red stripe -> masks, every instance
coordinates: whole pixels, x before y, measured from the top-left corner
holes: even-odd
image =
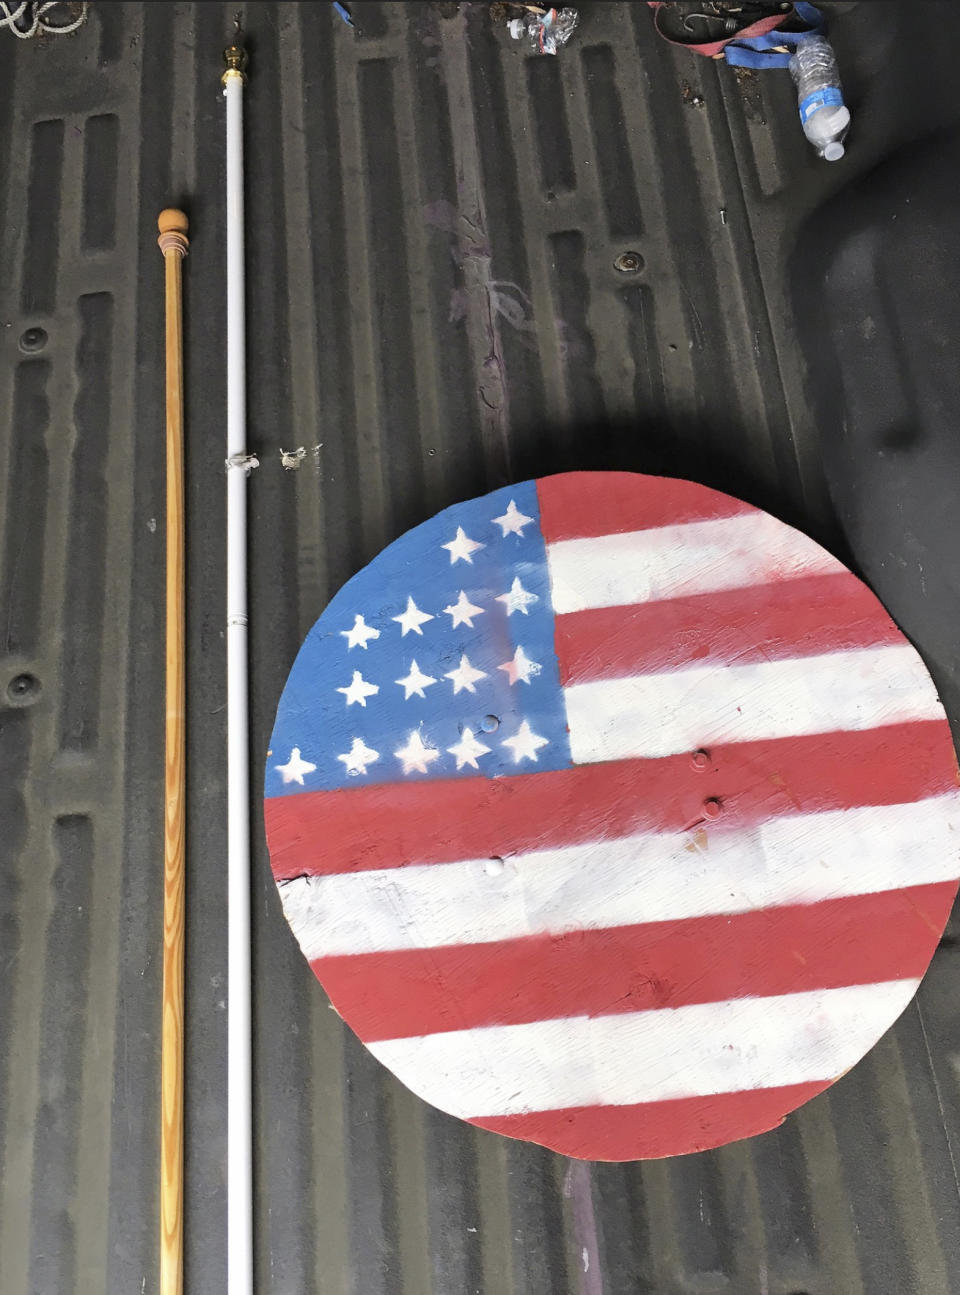
[[[311,965],[330,997],[364,1042],[496,1025],[519,1024],[564,1017],[605,1015],[922,977],[958,891],[955,881],[795,906],[599,930],[586,930],[490,943],[316,959]]]
[[[703,800],[717,797],[723,804],[722,828],[742,827],[777,816],[858,806],[909,803],[957,789],[957,769],[949,727],[943,719],[854,732],[841,732],[712,748],[708,769],[698,773],[687,754],[656,760],[629,760],[493,779],[471,778],[415,784],[375,784],[362,788],[298,794],[265,799],[264,812],[273,870],[277,879],[513,854],[646,831],[680,831],[702,816]]]
[[[641,530],[686,523],[721,519],[760,511],[735,498],[688,481],[623,472],[612,473],[569,473],[538,479],[537,484],[541,531],[547,544],[562,540]]]
[[[790,1112],[830,1086],[828,1081],[626,1106],[602,1106],[473,1119],[468,1122],[482,1128],[549,1147],[563,1155],[594,1160],[619,1161],[654,1158],[709,1149],[776,1128]]]
[[[612,607],[557,616],[555,624],[555,644],[563,684],[673,670],[710,664],[743,664],[904,642],[903,637],[875,595],[853,573],[843,573],[792,580],[787,588],[777,583],[627,607]]]

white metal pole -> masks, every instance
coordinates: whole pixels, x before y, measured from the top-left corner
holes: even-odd
[[[228,790],[228,907],[227,1252],[229,1295],[253,1295],[253,1276],[250,853],[248,696],[247,523],[246,479],[251,465],[246,448],[245,302],[244,253],[243,106],[246,53],[235,44],[225,51],[224,93],[226,105],[227,292],[227,602],[226,609]]]

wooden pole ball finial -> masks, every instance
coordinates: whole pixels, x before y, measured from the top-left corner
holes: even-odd
[[[165,256],[168,250],[176,251],[182,256],[186,254],[189,244],[187,236],[188,224],[188,219],[184,212],[177,209],[163,209],[158,218],[158,228],[159,232],[158,243]]]

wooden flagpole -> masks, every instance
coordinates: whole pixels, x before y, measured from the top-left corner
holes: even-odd
[[[181,1295],[183,1259],[183,1129],[185,846],[185,649],[183,431],[182,259],[188,250],[187,218],[181,210],[165,209],[158,218],[159,242],[165,261],[166,352],[166,668],[164,840],[164,873],[161,1112],[160,1295]]]

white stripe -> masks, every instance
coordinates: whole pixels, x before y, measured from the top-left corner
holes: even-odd
[[[917,720],[944,719],[944,713],[931,680],[918,654],[909,644],[829,653],[819,656],[742,665],[721,665],[571,685],[564,689],[572,758],[577,765],[635,757],[657,758],[715,744],[788,737],[844,730],[861,730]]]
[[[547,547],[553,609],[558,614],[611,606],[620,606],[750,586],[770,581],[842,572],[847,569],[811,539],[762,511],[720,520],[682,524],[629,533],[556,542]]]
[[[646,834],[508,857],[500,875],[488,875],[488,859],[296,879],[279,885],[286,917],[308,958],[497,941],[526,936],[749,911],[950,880],[960,875],[960,797],[957,793],[903,805],[861,808],[771,819],[750,829],[725,830],[708,824],[701,833]]]
[[[414,1092],[437,1107],[465,1119],[580,1106],[621,1105],[832,1080],[854,1065],[907,1006],[920,981],[910,980],[592,1018],[582,1017],[467,1030],[367,1044],[371,1051]]]

